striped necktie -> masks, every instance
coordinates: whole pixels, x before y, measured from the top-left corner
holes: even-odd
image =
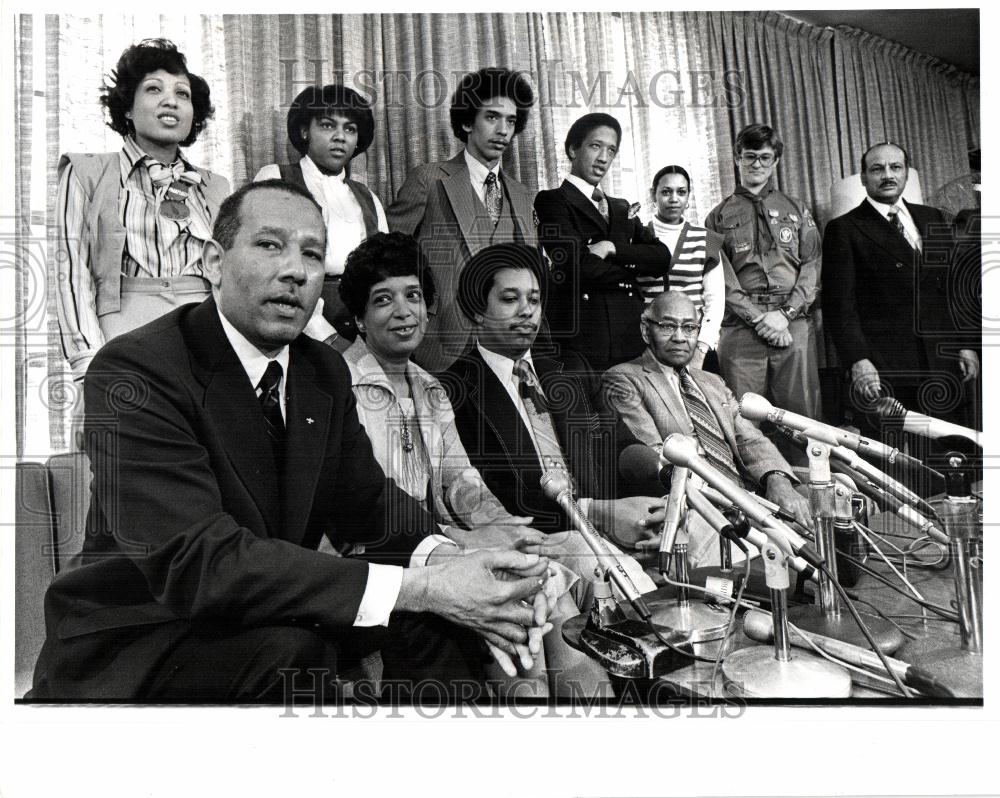
[[[912,249],[916,249],[914,242],[908,234],[899,215],[901,209],[896,205],[892,205],[888,212],[888,219],[894,228]]]
[[[678,372],[683,402],[693,424],[695,433],[711,465],[742,488],[743,482],[739,475],[731,449],[714,414],[696,386],[688,370],[684,368]]]
[[[518,381],[518,392],[529,418],[534,439],[544,471],[551,467],[556,466],[566,469],[565,459],[554,426],[548,404],[530,364],[526,359],[522,358],[515,361],[513,372]]]

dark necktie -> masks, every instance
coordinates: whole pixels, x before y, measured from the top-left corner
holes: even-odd
[[[737,470],[731,449],[714,414],[695,386],[693,379],[687,369],[681,369],[678,374],[683,401],[694,427],[695,433],[705,453],[706,457],[713,466],[742,488],[743,483]]]
[[[592,195],[592,199],[597,203],[597,207],[599,212],[605,221],[606,223],[609,218],[609,209],[607,200],[605,195],[599,188],[595,188]]]
[[[912,250],[914,246],[899,216],[899,206],[893,205],[888,212],[888,219],[894,228]]]
[[[758,257],[768,253],[775,245],[774,237],[771,227],[771,218],[765,203],[766,196],[771,192],[767,187],[757,194],[742,186],[738,186],[734,192],[734,196],[740,196],[750,201],[754,209],[755,247]]]
[[[267,432],[272,441],[277,459],[282,450],[285,438],[285,426],[280,405],[280,385],[283,374],[282,366],[275,360],[271,360],[268,365],[257,387],[261,392],[258,398],[263,412]]]
[[[495,173],[491,171],[488,174],[485,181],[485,202],[487,210],[495,227],[498,223],[500,218],[502,207],[502,191]]]

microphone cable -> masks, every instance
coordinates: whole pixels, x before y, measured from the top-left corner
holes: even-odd
[[[838,592],[844,604],[851,614],[870,647],[875,652],[885,669],[890,675],[905,698],[912,698],[912,695],[889,665],[887,657],[864,623],[857,609],[845,590],[831,572],[825,561],[819,560],[818,566]]]

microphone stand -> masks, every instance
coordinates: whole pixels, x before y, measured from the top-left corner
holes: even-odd
[[[762,646],[743,648],[728,655],[722,663],[723,684],[731,695],[746,697],[777,698],[847,698],[851,691],[851,677],[846,669],[812,653],[801,650],[792,651],[788,625],[787,594],[789,583],[787,556],[769,539],[762,550],[767,585],[771,594],[774,642],[773,650]]]
[[[819,552],[827,564],[830,576],[823,572],[818,573],[818,605],[804,605],[793,608],[788,615],[793,623],[804,630],[858,646],[867,647],[868,641],[853,618],[843,614],[840,599],[831,579],[837,579],[836,542],[838,531],[842,538],[853,529],[852,491],[846,486],[833,480],[830,468],[830,445],[807,434],[806,452],[809,460],[810,501],[815,529],[815,539]],[[864,621],[877,644],[885,653],[892,653],[902,646],[905,638],[896,627],[878,616],[864,615]]]
[[[671,633],[671,642],[683,647],[690,646],[693,653],[705,656],[713,656],[717,651],[704,651],[699,644],[717,641],[723,639],[728,623],[728,612],[719,606],[691,600],[689,585],[691,579],[687,557],[688,543],[687,523],[690,517],[685,503],[693,492],[687,469],[676,469],[675,476],[680,472],[684,481],[678,486],[680,511],[675,540],[672,547],[673,556],[674,582],[678,583],[675,598],[650,602],[653,623]],[[667,578],[666,563],[661,559],[661,573]]]
[[[947,457],[946,483],[947,491],[939,512],[950,540],[949,546],[953,567],[959,622],[961,644],[933,650],[927,653],[913,655],[914,664],[949,685],[955,695],[962,697],[983,697],[982,659],[983,643],[983,623],[982,600],[983,581],[982,564],[982,527],[978,500],[972,495],[968,461],[964,455],[952,451]]]

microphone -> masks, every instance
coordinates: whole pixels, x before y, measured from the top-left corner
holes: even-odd
[[[768,539],[764,533],[750,526],[744,519],[744,523],[732,523],[718,507],[729,509],[734,504],[719,492],[707,487],[699,489],[689,482],[687,492],[688,501],[691,507],[722,535],[727,537],[731,534],[743,539],[754,545],[758,550],[762,550]],[[815,569],[799,556],[788,557],[788,565],[811,580],[818,581],[818,575]]]
[[[680,526],[686,497],[686,488],[690,472],[686,467],[674,467],[672,475],[672,479],[665,509],[665,514],[658,555],[658,565],[660,572],[664,574],[668,573],[673,553],[673,549],[678,530]]]
[[[775,516],[786,522],[796,523],[794,515],[785,510],[775,503],[761,496],[754,495],[754,499],[762,506]],[[733,505],[722,494],[710,487],[706,486],[702,488],[706,496],[716,505],[720,507],[728,507]]]
[[[579,532],[597,559],[598,563],[632,605],[641,618],[645,621],[651,619],[651,612],[645,603],[641,595],[622,565],[580,511],[573,496],[572,484],[568,473],[559,467],[545,470],[540,481],[542,490],[547,497],[557,502],[566,514],[574,528]]]
[[[663,444],[662,455],[676,465],[682,465],[693,471],[740,509],[789,557],[799,556],[819,570],[825,561],[808,542],[786,524],[769,513],[754,496],[718,471],[699,455],[693,442],[686,436],[676,433],[669,436]]]
[[[664,481],[658,452],[651,446],[635,443],[624,448],[619,456],[618,463],[618,470],[622,478],[631,483],[640,483],[655,479]]]
[[[925,501],[907,487],[859,457],[856,453],[843,446],[830,446],[830,454],[835,466],[841,464],[849,471],[848,475],[857,480],[858,474],[868,482],[918,511],[927,506]],[[776,426],[780,432],[803,447],[807,444],[806,436],[781,424]]]
[[[932,439],[955,436],[964,438],[982,447],[980,439],[982,432],[908,410],[895,398],[883,398],[877,402],[877,411],[882,418],[891,419],[902,419],[902,425],[903,431]]]
[[[820,440],[832,446],[840,445],[860,454],[874,455],[891,463],[898,461],[908,465],[923,465],[919,461],[871,439],[834,427],[804,416],[774,407],[766,398],[748,391],[739,399],[739,413],[749,420],[758,422],[769,421],[777,425],[785,425],[810,437]]]

